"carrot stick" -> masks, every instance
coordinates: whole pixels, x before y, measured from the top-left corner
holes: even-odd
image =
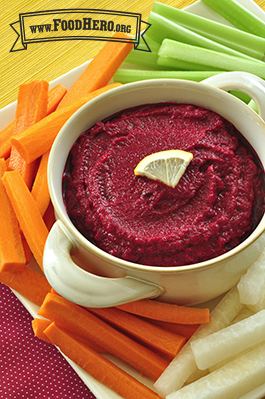
[[[31,301],[39,306],[42,304],[45,297],[51,288],[46,278],[42,275],[33,270],[26,266],[23,271],[13,272],[0,272],[0,282],[4,284],[24,296]]]
[[[0,132],[0,158],[4,157],[5,159],[9,157],[11,151],[11,147],[12,147],[10,139],[14,134],[14,130],[16,122],[15,118],[14,120],[1,131]],[[55,110],[58,105],[58,104],[66,92],[66,89],[60,84],[59,84],[53,88],[49,90],[48,95],[47,113],[45,114],[47,115],[51,113]]]
[[[150,323],[138,317],[120,310],[117,308],[92,308],[94,309],[89,309],[89,311],[122,330],[130,334],[156,352],[171,360],[175,357],[187,340],[184,336],[178,335]]]
[[[116,83],[104,87],[91,93],[90,94],[75,101],[68,106],[58,109],[40,121],[24,131],[11,137],[11,142],[28,164],[41,156],[46,152],[50,150],[54,140],[60,130],[65,123],[79,108],[90,100],[102,93],[115,87],[119,86],[121,85]]]
[[[15,123],[14,134],[17,134],[31,126],[46,116],[47,111],[48,91],[48,82],[42,80],[38,81],[34,81],[20,85],[18,94]],[[11,147],[11,152],[9,161],[8,170],[19,170],[28,187],[31,188],[32,183],[36,172],[36,165],[35,161],[31,163],[27,164],[16,148]]]
[[[50,89],[48,93],[48,98],[47,111],[46,115],[48,115],[53,112],[54,112],[60,102],[66,93],[67,91],[67,89],[60,84],[59,84]]]
[[[48,338],[46,334],[44,334],[44,330],[52,323],[50,320],[44,319],[36,318],[32,320],[32,326],[35,336],[41,339],[50,343],[51,342]],[[99,353],[103,353],[104,351],[102,347],[101,348],[95,340],[87,341],[83,342],[95,351]],[[82,342],[82,336],[81,339],[78,335],[74,337],[76,338]],[[88,341],[89,342],[89,346],[88,343]]]
[[[15,214],[3,184],[0,180],[0,196],[1,200],[0,213],[0,272],[10,271],[10,272],[23,270],[26,266],[26,259],[22,242],[19,225]],[[0,159],[0,179],[6,172],[6,163],[4,159]]]
[[[97,353],[92,349],[81,342],[68,332],[62,329],[55,323],[51,323],[49,327],[44,332],[52,343],[61,349],[61,351],[69,358],[96,379],[116,392],[125,399],[159,399],[159,396],[154,392],[108,360],[101,355]]]
[[[117,306],[117,308],[121,309],[130,313],[136,314],[140,316],[156,320],[178,323],[189,324],[204,324],[210,322],[210,314],[209,309],[204,309],[181,306],[175,304],[171,304],[149,299],[140,300]]]
[[[166,322],[161,321],[157,320],[151,320],[151,323],[161,327],[162,328],[172,332],[176,334],[179,334],[184,336],[188,339],[187,340],[191,338],[191,337],[199,327],[201,325],[199,324],[182,324]],[[149,320],[150,322],[150,319],[146,319]]]
[[[10,171],[5,172],[2,178],[6,191],[16,215],[17,219],[33,254],[38,264],[42,269],[42,259],[45,242],[49,232],[38,209],[37,205],[18,170]]]
[[[63,98],[58,107],[58,109],[71,103],[75,100],[92,92],[108,84],[110,80],[116,71],[129,53],[133,47],[133,42],[127,43],[111,41],[108,41],[101,49],[87,66],[85,70],[74,83]],[[123,38],[128,40],[132,40],[128,35],[116,32],[113,36],[115,38]]]
[[[88,311],[56,294],[48,293],[40,309],[38,314],[57,323],[61,327],[69,331],[73,334],[79,336],[84,340],[88,338],[89,342],[96,339],[98,343],[105,351],[123,360],[141,372],[154,380],[158,378],[169,363],[168,361],[127,336],[118,331]]]
[[[36,318],[32,320],[32,328],[35,336],[40,339],[49,343],[51,343],[51,342],[47,336],[48,335],[44,334],[44,331],[51,323],[52,322],[46,319],[45,319]]]
[[[28,265],[31,259],[32,255],[32,254],[31,250],[23,233],[20,227],[20,232],[22,243],[24,249],[24,253],[26,258],[26,265]]]
[[[50,197],[49,193],[47,175],[47,170],[49,155],[49,151],[48,151],[42,155],[40,162],[31,191],[31,193],[33,197],[36,202],[41,215],[43,216],[48,207],[50,201]]]
[[[6,126],[0,133],[0,158],[5,158],[5,159],[9,157],[11,149],[11,143],[9,139],[14,134],[15,120],[14,120]]]

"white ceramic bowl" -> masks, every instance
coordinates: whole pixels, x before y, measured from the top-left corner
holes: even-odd
[[[105,93],[87,103],[72,116],[62,128],[53,145],[50,156],[48,168],[48,180],[51,198],[58,219],[51,231],[46,243],[43,261],[45,275],[55,290],[68,299],[83,306],[96,307],[107,307],[147,297],[180,304],[193,305],[215,298],[228,290],[238,282],[241,276],[260,254],[264,245],[265,216],[246,240],[235,248],[224,254],[211,260],[191,265],[171,267],[146,266],[119,259],[103,251],[84,238],[71,222],[64,207],[62,192],[62,176],[69,151],[79,135],[97,122],[121,110],[141,104],[174,101],[180,103],[191,103],[213,110],[231,122],[245,137],[253,147],[264,167],[265,163],[265,124],[263,120],[265,116],[265,83],[254,75],[238,72],[228,72],[206,80],[202,83],[171,79],[142,81],[121,86]],[[244,103],[224,90],[238,90],[249,94],[255,101],[258,106],[260,116]],[[73,251],[74,257],[70,256]]]

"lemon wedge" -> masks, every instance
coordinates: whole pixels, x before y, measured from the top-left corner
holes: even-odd
[[[147,156],[140,161],[134,170],[134,174],[144,176],[154,180],[158,180],[169,186],[174,188],[178,183],[182,176],[185,172],[189,164],[193,157],[192,153],[181,150],[168,150],[164,151],[153,153]]]

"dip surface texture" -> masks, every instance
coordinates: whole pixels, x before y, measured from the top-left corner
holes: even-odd
[[[103,250],[117,257],[137,263],[158,266],[171,266],[191,264],[207,260],[229,251],[247,237],[260,219],[263,209],[262,172],[254,161],[254,157],[247,145],[243,144],[239,133],[234,126],[217,114],[209,110],[188,104],[168,104],[145,105],[126,110],[98,123],[80,136],[71,150],[63,178],[64,198],[66,209],[73,223],[84,236]],[[150,154],[171,149],[179,149],[193,153],[193,158],[184,174],[175,188],[169,187],[162,183],[140,176],[134,176],[134,169],[143,158]]]

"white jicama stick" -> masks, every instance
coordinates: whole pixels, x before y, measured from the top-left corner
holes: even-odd
[[[248,353],[253,350],[257,348],[262,344],[262,345],[265,344],[265,339],[260,343],[259,343],[256,345],[241,352],[240,353],[240,354],[235,355],[228,358],[210,367],[207,370],[208,373],[216,370],[227,364],[233,360],[243,355],[244,354]],[[203,372],[203,370],[199,370],[202,372]]]
[[[195,361],[199,369],[204,370],[214,365],[251,347],[261,342],[265,339],[265,310],[261,310],[261,311],[237,323],[231,325],[208,336],[191,343],[191,347],[194,354]]]
[[[248,317],[252,316],[255,312],[247,307],[245,304],[243,307],[237,315],[232,321],[231,324],[234,324],[238,322],[247,318]]]
[[[191,348],[191,343],[200,338],[204,337],[229,325],[241,309],[243,306],[240,302],[237,288],[234,287],[224,296],[211,313],[211,321],[209,324],[200,326],[190,339],[183,347],[177,355],[171,362],[154,384],[155,388],[161,397],[164,397],[172,392],[181,388],[194,372],[196,372],[197,368],[194,358],[193,352]]]
[[[265,343],[257,348],[239,357],[217,370],[205,376],[191,384],[186,386],[181,389],[166,396],[166,399],[236,399],[258,387],[265,381]]]
[[[265,249],[255,262],[251,265],[247,271],[241,278],[237,286],[239,293],[241,302],[246,305],[254,305],[258,304],[265,295]]]

